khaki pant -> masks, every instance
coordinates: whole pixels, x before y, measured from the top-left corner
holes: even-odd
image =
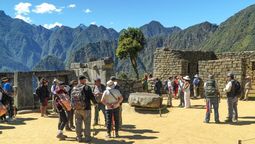
[[[245,97],[244,97],[247,101],[248,99],[249,89],[245,89]]]
[[[91,130],[91,110],[75,110],[75,117],[76,131],[77,137],[81,138],[82,136],[82,123],[83,121],[85,126],[84,131],[85,135],[85,139],[90,139],[91,135],[90,136]]]

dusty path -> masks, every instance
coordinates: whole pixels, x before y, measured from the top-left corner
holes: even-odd
[[[204,124],[203,122],[205,111],[203,108],[204,100],[193,100],[192,102],[193,108],[189,109],[178,108],[176,107],[169,109],[169,112],[163,114],[163,117],[159,117],[159,115],[152,112],[146,114],[134,112],[134,110],[127,105],[124,106],[123,114],[124,124],[123,129],[120,133],[121,138],[117,139],[105,139],[105,127],[96,127],[98,133],[93,139],[92,143],[100,144],[115,143],[126,143],[130,144],[134,143],[143,144],[195,144],[237,144],[238,139],[248,139],[255,138],[255,102],[239,102],[239,123],[236,125],[224,124],[216,124],[212,123],[208,124]],[[32,114],[25,114],[17,116],[17,122],[12,124],[0,124],[0,130],[3,134],[0,134],[0,144],[31,144],[29,143],[38,144],[55,144],[59,143],[64,144],[75,143],[75,132],[66,132],[64,133],[70,137],[65,141],[58,141],[55,137],[57,132],[56,128],[58,120],[57,118],[41,118],[39,114],[36,113]],[[223,100],[220,104],[220,120],[224,121],[227,113],[226,102],[227,101]],[[247,141],[242,144],[254,144],[255,140]],[[174,106],[178,105],[178,101],[174,100]],[[213,122],[213,115],[210,120]]]

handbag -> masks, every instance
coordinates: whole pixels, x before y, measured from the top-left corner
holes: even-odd
[[[1,102],[0,104],[0,116],[1,116],[7,113],[7,109]]]

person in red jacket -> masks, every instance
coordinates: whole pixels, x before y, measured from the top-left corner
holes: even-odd
[[[61,103],[61,99],[63,99],[63,97],[67,97],[68,92],[66,91],[64,86],[65,86],[63,82],[60,82],[59,84],[59,88],[56,92],[56,94],[54,100],[55,105],[56,109],[59,114],[59,116],[58,131],[57,138],[59,138],[59,140],[66,140],[64,139],[68,137],[67,136],[63,134],[63,130],[68,121],[67,116],[65,110],[66,109],[62,102]]]

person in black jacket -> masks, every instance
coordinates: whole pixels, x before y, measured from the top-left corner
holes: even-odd
[[[82,142],[82,122],[84,122],[85,127],[84,131],[85,135],[85,142],[87,143],[91,141],[91,104],[90,100],[91,101],[95,104],[97,103],[95,98],[92,92],[92,91],[91,87],[86,84],[86,77],[84,76],[80,76],[79,79],[80,84],[78,85],[84,85],[83,90],[84,104],[85,105],[84,109],[77,109],[75,110],[76,128],[77,140],[78,142]]]
[[[41,104],[40,109],[41,113],[41,117],[48,117],[46,113],[48,103],[48,99],[50,95],[50,92],[48,88],[48,81],[46,79],[42,78],[40,82],[40,86],[36,89],[36,93],[38,96]]]

